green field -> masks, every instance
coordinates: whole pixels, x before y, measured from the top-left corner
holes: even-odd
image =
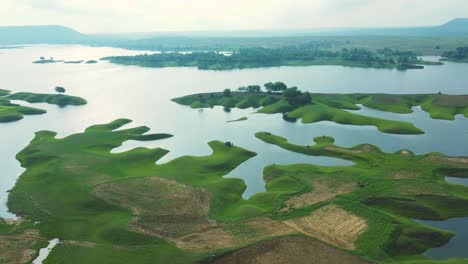
[[[379,262],[390,263],[395,259],[408,262],[424,260],[419,254],[429,248],[444,245],[453,234],[414,223],[411,219],[444,219],[455,217],[468,216],[468,187],[446,183],[443,177],[467,175],[467,157],[449,157],[434,153],[416,156],[405,150],[391,154],[383,152],[371,145],[362,145],[347,149],[335,145],[332,137],[314,138],[315,144],[308,146],[291,144],[284,138],[261,131],[255,135],[260,140],[299,153],[340,158],[353,161],[356,165],[348,167],[326,167],[309,164],[286,165],[271,165],[264,169],[266,192],[256,194],[246,201],[241,196],[246,187],[243,180],[223,177],[240,164],[257,154],[250,151],[217,141],[208,142],[214,153],[203,157],[183,156],[160,166],[154,163],[169,151],[162,149],[137,148],[125,152],[113,154],[109,151],[128,140],[155,140],[171,137],[167,134],[146,134],[150,128],[144,127],[115,130],[131,121],[124,118],[110,123],[89,127],[85,132],[57,139],[54,132],[42,131],[16,156],[25,170],[10,193],[8,203],[10,210],[37,225],[27,227],[39,231],[41,239],[60,238],[63,242],[53,250],[46,263],[66,262],[71,263],[167,263],[188,263],[216,261],[220,256],[231,256],[231,251],[269,241],[279,242],[278,238],[293,235],[311,236],[319,240],[313,250],[330,251],[321,241],[330,244],[357,263]],[[10,233],[11,227],[0,225],[0,243],[4,233]],[[323,218],[329,219],[327,227],[314,222]]]

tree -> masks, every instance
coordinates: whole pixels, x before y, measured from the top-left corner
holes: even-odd
[[[261,87],[258,85],[251,85],[247,86],[246,90],[249,92],[253,93],[254,92],[259,92],[261,91]]]
[[[231,90],[229,89],[225,89],[223,92],[223,96],[228,97],[232,96],[231,95]]]
[[[274,83],[271,82],[264,84],[265,87],[268,92],[282,92],[286,90],[287,88],[286,84],[285,84],[282,82],[276,82]]]
[[[55,86],[55,91],[60,94],[62,94],[66,92],[66,89],[63,87],[57,86],[56,88]]]
[[[312,100],[311,93],[307,92],[302,93],[297,87],[292,87],[287,89],[286,89],[283,94],[283,95],[286,99],[290,105],[295,107],[310,104]]]

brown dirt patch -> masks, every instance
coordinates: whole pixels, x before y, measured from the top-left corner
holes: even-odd
[[[180,238],[175,241],[178,247],[185,250],[198,251],[206,251],[225,248],[233,248],[263,240],[270,237],[280,236],[295,233],[295,231],[283,224],[272,220],[268,218],[257,218],[246,221],[220,227],[212,228],[190,234]]]
[[[26,263],[32,261],[38,252],[33,249],[34,245],[37,241],[42,239],[39,235],[38,231],[34,230],[26,230],[23,234],[7,235],[0,235],[0,263],[13,264],[19,264]]]
[[[305,206],[332,199],[338,195],[348,193],[354,190],[357,186],[357,182],[352,182],[342,183],[332,180],[328,177],[322,177],[314,179],[309,183],[313,188],[313,192],[307,193],[297,196],[291,197],[286,203],[287,208],[300,208]]]
[[[213,262],[216,264],[295,264],[311,263],[318,264],[365,264],[370,262],[356,255],[343,251],[311,238],[295,236],[278,238],[268,241],[263,242],[235,251],[224,256]]]
[[[331,151],[343,153],[352,154],[358,154],[363,152],[360,150],[351,150],[335,146],[325,146],[324,149]]]
[[[141,232],[159,236],[176,237],[212,226],[216,224],[207,217],[210,204],[210,195],[206,190],[185,185],[172,180],[153,177],[147,177],[99,185],[94,190],[95,195],[108,203],[126,208],[133,212],[134,217],[129,224],[131,229]]]
[[[421,173],[419,172],[412,171],[400,170],[401,171],[397,171],[391,172],[391,173],[390,177],[394,179],[414,179],[419,177],[420,175],[421,177]]]
[[[468,157],[450,157],[434,155],[433,155],[426,157],[427,160],[443,163],[449,163],[464,164],[468,165]]]
[[[329,205],[321,208],[311,213],[311,215],[304,217],[285,221],[284,223],[297,231],[310,236],[316,237],[333,245],[349,249],[354,249],[354,242],[362,231],[363,232],[367,227],[367,222],[366,220],[333,205]]]

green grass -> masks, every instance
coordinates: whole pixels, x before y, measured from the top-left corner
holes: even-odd
[[[15,104],[11,103],[8,99],[2,98],[0,98],[0,123],[3,123],[16,121],[21,120],[24,116],[25,115],[35,115],[42,114],[46,113],[46,111],[40,109],[22,106]]]
[[[139,215],[144,227],[155,227],[176,235],[191,230],[173,208],[182,209],[192,198],[187,190],[206,191],[211,199],[206,213],[197,213],[197,217],[208,217],[214,220],[233,236],[246,233],[256,237],[256,227],[242,225],[242,221],[261,216],[281,221],[305,216],[325,205],[334,204],[367,220],[368,228],[357,240],[354,252],[377,262],[386,262],[392,259],[420,260],[419,254],[428,248],[443,245],[454,234],[413,223],[410,218],[429,219],[446,219],[451,217],[468,216],[468,187],[446,183],[443,177],[468,171],[468,164],[446,163],[444,155],[434,154],[416,156],[406,152],[386,153],[371,145],[361,145],[348,149],[334,145],[334,139],[326,136],[315,138],[315,144],[308,146],[292,144],[284,138],[264,132],[257,133],[256,137],[263,141],[292,151],[309,155],[335,157],[353,161],[356,165],[345,167],[324,167],[311,164],[273,165],[264,168],[265,192],[258,193],[247,200],[241,198],[246,186],[242,180],[222,177],[257,153],[216,141],[208,142],[214,153],[207,156],[184,156],[161,165],[154,163],[168,152],[163,149],[136,148],[122,153],[109,153],[127,140],[145,140],[167,138],[167,134],[146,134],[150,128],[144,127],[115,130],[131,122],[125,118],[110,123],[89,127],[84,132],[57,139],[54,132],[39,131],[29,145],[16,156],[25,170],[10,193],[8,204],[11,211],[23,216],[31,222],[40,221],[36,227],[44,237],[77,242],[61,244],[54,249],[46,262],[127,263],[144,263],[161,262],[192,263],[206,259],[208,252],[189,253],[176,248],[170,236],[155,236],[145,232],[137,232],[129,226],[135,214],[126,203],[135,205],[146,213]],[[292,197],[316,191],[311,182],[318,178],[331,187],[358,182],[358,187],[328,200],[294,209],[286,207],[286,201]],[[155,178],[170,180],[182,185],[155,185],[158,181],[146,181]],[[219,248],[216,254],[226,251]],[[264,239],[263,235],[254,241]],[[183,193],[189,194],[185,199]]]
[[[444,161],[444,157],[439,154],[431,154],[416,156],[408,152],[385,153],[370,145],[361,145],[348,149],[333,145],[333,139],[328,137],[315,138],[316,145],[305,146],[292,144],[284,138],[264,132],[257,132],[256,137],[265,142],[292,151],[308,155],[337,157],[354,161],[356,165],[349,167],[324,167],[306,164],[288,165],[273,165],[264,170],[268,188],[280,189],[298,194],[306,192],[307,179],[315,177],[329,177],[335,181],[354,180],[360,183],[358,188],[347,194],[340,195],[334,200],[284,212],[280,211],[273,214],[274,218],[280,220],[294,218],[307,215],[311,212],[331,202],[366,219],[368,223],[368,229],[358,239],[356,252],[379,262],[386,262],[396,258],[402,258],[413,261],[421,258],[419,254],[429,248],[443,245],[454,235],[449,232],[435,229],[417,224],[411,221],[412,218],[437,220],[468,216],[468,188],[464,186],[449,184],[444,181],[445,176],[468,171],[468,166],[462,163],[452,164]]]
[[[46,113],[46,111],[41,109],[29,107],[22,106],[17,104],[13,104],[10,100],[19,100],[26,101],[30,103],[34,103],[43,102],[51,104],[55,104],[60,106],[73,105],[82,105],[86,104],[86,100],[79,97],[70,96],[64,95],[50,95],[46,94],[24,93],[20,93],[10,94],[10,91],[0,89],[0,123],[12,122],[17,121],[23,119],[25,115],[37,115]]]
[[[397,134],[423,134],[424,132],[413,125],[407,122],[388,120],[380,118],[370,117],[362,115],[351,113],[347,111],[331,107],[321,104],[312,104],[298,108],[293,111],[288,113],[288,117],[297,118],[301,118],[303,123],[313,123],[321,121],[331,121],[339,124],[356,125],[364,126],[369,125],[377,127],[379,131],[386,133]]]
[[[312,102],[304,106],[293,106],[280,94],[232,92],[230,96],[225,96],[221,93],[215,93],[195,94],[173,99],[177,103],[195,108],[205,108],[217,106],[244,108],[252,107],[256,108],[261,107],[257,112],[268,114],[283,113],[284,120],[295,121],[301,117],[303,123],[312,123],[322,121],[330,121],[341,124],[375,126],[380,132],[395,134],[421,134],[425,132],[408,122],[383,119],[351,113],[345,110],[359,110],[357,103],[376,110],[400,114],[412,113],[412,107],[419,106],[430,114],[431,118],[438,119],[453,120],[458,113],[468,118],[468,95],[419,94],[409,95],[375,94],[311,94]]]
[[[75,105],[77,106],[86,104],[88,102],[82,98],[74,96],[63,95],[57,94],[42,94],[23,92],[15,93],[7,97],[13,100],[20,100],[25,101],[31,103],[38,103],[43,102],[51,104],[55,104],[60,106]]]

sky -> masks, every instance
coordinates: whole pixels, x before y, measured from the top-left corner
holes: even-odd
[[[441,24],[457,17],[468,17],[468,0],[463,0],[0,0],[0,26],[19,25],[59,25],[68,26],[85,33],[192,31],[218,30],[305,29],[343,27],[388,27],[434,25]]]

